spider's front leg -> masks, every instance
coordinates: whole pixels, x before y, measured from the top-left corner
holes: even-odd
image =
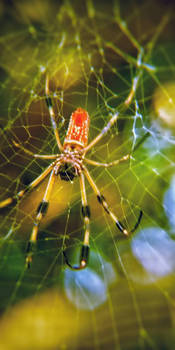
[[[43,199],[40,203],[37,209],[37,213],[34,224],[33,228],[27,248],[26,264],[28,268],[30,267],[32,260],[33,253],[36,246],[37,238],[38,233],[39,225],[43,217],[46,213],[48,209],[49,204],[49,200],[50,196],[52,190],[56,175],[55,174],[55,170],[54,168],[51,172],[45,193]]]
[[[87,198],[86,194],[85,183],[84,175],[82,172],[79,174],[80,184],[81,195],[82,205],[82,215],[84,219],[85,230],[83,244],[81,248],[80,261],[79,265],[74,266],[73,267],[69,261],[65,251],[63,251],[63,252],[65,259],[66,262],[69,267],[74,270],[79,270],[83,269],[87,266],[88,262],[90,246],[89,246],[90,226],[90,209],[87,202]]]
[[[59,150],[62,151],[63,149],[63,147],[60,140],[58,128],[56,123],[56,119],[54,110],[51,97],[50,96],[49,81],[49,77],[47,74],[45,84],[45,89],[46,99],[45,97],[46,104],[48,108],[51,122],[52,126],[55,136]]]

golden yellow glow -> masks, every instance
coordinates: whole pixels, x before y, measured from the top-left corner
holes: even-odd
[[[158,117],[168,126],[174,128],[175,126],[175,82],[171,81],[164,84],[157,88],[154,94],[153,98],[153,102],[154,108]]]

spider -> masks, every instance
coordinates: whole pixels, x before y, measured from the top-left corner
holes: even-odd
[[[128,236],[129,232],[118,219],[116,215],[110,209],[105,198],[98,188],[90,174],[85,164],[85,163],[99,167],[111,167],[129,159],[131,155],[128,154],[119,159],[109,163],[100,163],[85,157],[88,151],[99,142],[117,120],[119,113],[115,113],[111,118],[107,124],[97,136],[88,144],[88,136],[90,119],[87,111],[80,107],[75,110],[71,115],[68,128],[63,145],[61,144],[53,107],[49,89],[49,78],[46,74],[45,91],[45,100],[49,111],[50,119],[54,133],[58,148],[60,152],[59,154],[45,155],[35,154],[13,140],[14,145],[18,147],[31,156],[42,159],[53,160],[53,161],[39,176],[24,189],[20,191],[14,196],[6,199],[0,203],[0,209],[20,200],[25,194],[35,188],[50,174],[46,189],[42,200],[37,209],[34,225],[31,234],[27,247],[26,258],[26,263],[29,268],[31,264],[34,251],[36,245],[39,226],[42,219],[47,212],[49,204],[49,200],[55,179],[59,175],[62,180],[67,181],[73,181],[74,177],[79,177],[81,195],[82,209],[82,214],[84,221],[85,230],[83,243],[81,249],[79,265],[74,266],[70,263],[65,251],[63,252],[66,264],[71,268],[75,270],[83,269],[87,266],[88,262],[90,247],[89,243],[90,231],[90,208],[88,204],[85,185],[85,176],[95,193],[98,201],[107,213],[115,223],[117,227],[124,235]],[[125,101],[125,107],[127,107],[131,102],[133,95],[133,91],[136,87],[130,91],[130,93]],[[130,232],[134,232],[140,223],[142,215],[142,211],[140,211],[137,222]]]

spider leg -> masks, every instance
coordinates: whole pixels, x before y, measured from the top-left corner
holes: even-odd
[[[111,118],[108,123],[94,139],[84,148],[84,152],[86,153],[88,151],[98,142],[102,139],[102,137],[106,134],[113,124],[117,121],[118,115],[118,113],[115,113]]]
[[[107,168],[107,167],[111,167],[117,165],[121,162],[123,162],[131,158],[131,156],[132,155],[128,154],[119,159],[111,162],[109,163],[105,163],[97,162],[93,160],[85,158],[84,157],[84,162],[85,160],[88,164],[96,166],[101,166]]]
[[[128,236],[130,232],[131,233],[134,232],[140,223],[142,216],[142,212],[141,210],[137,221],[134,227],[129,231],[128,231],[118,219],[115,214],[111,211],[106,201],[104,196],[101,194],[99,190],[86,167],[84,166],[83,170],[84,168],[85,175],[88,181],[96,195],[99,203],[103,206],[104,209],[110,216],[115,223],[118,228],[124,235]]]
[[[132,63],[135,67],[139,69],[132,81],[132,85],[129,93],[124,102],[122,111],[125,111],[129,107],[132,102],[138,86],[143,70],[149,71],[151,75],[156,69],[156,67],[146,63],[150,56],[154,45],[158,38],[158,34],[163,30],[166,25],[168,20],[168,16],[163,16],[163,17],[158,27],[158,29],[152,39],[152,45],[148,49],[143,63],[142,59],[144,52],[143,48],[135,38],[127,27],[127,23],[120,18],[119,12],[115,18],[115,19],[123,33],[125,34],[132,44],[137,50],[138,54],[136,59],[127,54],[126,54],[115,45],[113,45],[111,41],[106,41],[106,46],[111,49],[117,54],[123,58],[124,60],[130,64]],[[89,145],[84,149],[85,153],[91,149],[106,133],[106,127],[101,132],[95,139],[91,141]],[[111,119],[107,125],[107,132],[113,124],[117,120],[115,119],[116,113]]]
[[[51,163],[37,178],[33,181],[24,189],[19,191],[15,196],[7,198],[4,200],[0,202],[0,209],[4,208],[12,204],[16,204],[24,195],[33,189],[41,183],[44,179],[51,171],[54,165],[54,163]]]
[[[33,254],[36,244],[39,226],[40,223],[42,219],[47,212],[49,204],[49,200],[50,196],[52,190],[56,175],[55,176],[55,171],[54,168],[51,172],[47,186],[47,187],[45,191],[44,196],[37,209],[37,213],[34,224],[33,228],[27,248],[26,264],[29,269],[32,259]]]
[[[109,167],[115,166],[122,162],[123,162],[132,158],[132,155],[140,146],[150,135],[150,132],[146,132],[143,136],[134,147],[132,150],[132,154],[130,153],[129,153],[121,158],[108,163],[103,163],[92,160],[93,159],[84,158],[84,161],[89,164],[95,166],[101,166],[106,168]]]
[[[94,139],[85,147],[84,151],[85,153],[89,151],[93,146],[99,142],[102,138],[109,130],[112,126],[117,120],[119,114],[117,111],[111,118],[108,123]],[[123,104],[124,108],[122,109],[124,110],[128,108],[132,101],[137,88],[140,77],[142,72],[139,72],[133,80],[133,83],[129,94]]]
[[[108,131],[111,127],[117,120],[119,113],[116,112],[111,118],[108,123],[101,131],[84,149],[85,153],[91,149],[95,144],[99,142],[102,138]],[[138,84],[142,74],[142,70],[140,70],[136,75],[133,80],[131,88],[129,93],[123,104],[123,107],[122,112],[126,110],[132,102],[133,99],[138,86]],[[140,48],[137,59],[137,67],[140,67],[143,54],[143,52],[142,48]]]
[[[55,115],[54,111],[51,97],[49,97],[50,92],[49,89],[49,80],[48,76],[46,76],[45,89],[46,98],[46,102],[49,112],[51,122],[52,126],[52,127],[54,131],[55,136],[59,150],[62,151],[63,149],[63,147],[60,140],[58,129],[56,124]]]
[[[117,111],[111,118],[108,123],[101,131],[84,149],[85,153],[90,150],[93,146],[99,142],[102,138],[109,130],[112,126],[117,120],[119,114]],[[129,93],[123,104],[123,107],[122,112],[128,108],[132,101],[135,93],[137,89],[140,78],[142,74],[142,71],[139,71],[138,73],[133,80],[133,81],[130,92]],[[140,56],[141,56],[140,52],[138,56],[138,61],[142,60],[141,59]],[[139,63],[138,64],[139,66]]]
[[[81,172],[79,177],[80,181],[81,198],[82,202],[82,215],[84,219],[85,229],[83,244],[81,249],[80,260],[79,266],[72,266],[69,262],[66,254],[65,251],[63,253],[67,264],[71,269],[78,270],[84,269],[87,265],[88,261],[90,247],[89,246],[89,242],[90,230],[89,226],[90,218],[90,209],[88,205],[87,200],[85,185],[85,181],[84,174]]]
[[[17,147],[21,149],[22,151],[31,156],[35,158],[46,159],[56,159],[59,155],[60,154],[45,155],[35,154],[29,150],[25,148],[22,144],[20,144],[13,140],[13,144]]]
[[[137,68],[140,68],[133,79],[132,84],[130,91],[128,95],[123,103],[123,108],[121,108],[122,113],[123,112],[127,109],[128,109],[133,100],[135,94],[138,86],[138,84],[142,75],[142,69],[143,65],[142,61],[143,53],[144,53],[143,49],[139,44],[134,38],[130,32],[125,28],[125,26],[124,22],[119,21],[121,30],[126,34],[132,43],[136,48],[138,52],[137,58],[134,62]],[[100,141],[102,137],[106,134],[113,124],[117,121],[118,115],[120,113],[115,113],[108,123],[102,130],[84,149],[85,153],[91,149],[96,143]],[[123,53],[119,50],[118,54],[122,54],[123,56]],[[125,58],[127,61],[127,54]],[[151,71],[151,66],[150,69]]]

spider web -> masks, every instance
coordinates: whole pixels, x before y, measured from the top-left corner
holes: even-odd
[[[0,286],[1,308],[0,335],[3,349],[106,349],[171,349],[174,342],[174,233],[175,225],[174,114],[175,89],[174,80],[174,27],[173,6],[163,1],[123,2],[111,1],[37,1],[1,2],[1,35],[0,39],[1,55],[1,75],[0,96],[1,102],[0,125],[0,188],[1,200],[16,194],[42,173],[49,163],[45,160],[34,159],[13,144],[13,140],[36,154],[54,154],[58,151],[45,102],[44,89],[46,71],[50,77],[50,89],[61,140],[63,142],[71,113],[79,106],[88,110],[91,119],[89,140],[93,139],[108,122],[114,113],[119,112],[118,120],[108,133],[88,154],[88,158],[101,162],[110,162],[131,153],[131,159],[116,166],[106,169],[89,165],[88,168],[96,184],[109,203],[111,209],[128,230],[133,228],[142,209],[143,215],[140,225],[130,239],[125,239],[107,214],[98,203],[90,186],[86,183],[88,201],[91,211],[91,251],[88,269],[77,272],[71,271],[65,265],[62,252],[66,248],[71,262],[77,262],[83,237],[84,227],[81,215],[81,199],[78,179],[69,184],[57,178],[51,197],[48,213],[41,223],[37,246],[30,271],[25,268],[26,247],[33,225],[37,206],[42,200],[47,183],[47,179],[14,206],[1,209],[0,234]],[[122,104],[132,89],[135,77],[139,77],[138,88],[128,109],[124,109]],[[144,55],[138,61],[138,44]]]

